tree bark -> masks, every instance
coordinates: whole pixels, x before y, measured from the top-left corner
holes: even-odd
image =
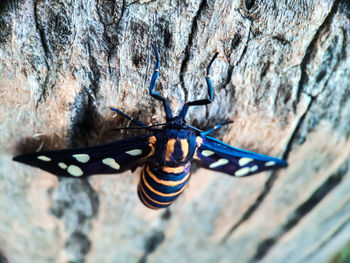
[[[350,245],[350,6],[347,0],[276,1],[260,0],[183,1],[41,0],[25,0],[19,9],[2,17],[6,23],[1,27],[0,42],[0,215],[0,262],[305,262],[341,262],[341,255],[348,253]],[[155,61],[150,44],[158,46],[161,58],[160,76],[156,90],[170,100],[174,114],[187,101],[206,97],[205,68],[215,52],[220,54],[210,70],[214,88],[214,102],[208,106],[191,108],[187,117],[189,123],[204,130],[226,120],[234,120],[233,124],[216,132],[215,137],[237,147],[287,159],[288,168],[239,179],[195,167],[189,185],[180,198],[168,210],[154,211],[144,207],[138,199],[136,191],[140,170],[111,176],[93,176],[86,180],[58,179],[43,171],[13,162],[12,157],[19,153],[93,145],[140,134],[137,130],[116,132],[112,129],[128,125],[128,121],[113,115],[108,107],[113,106],[147,124],[163,123],[165,119],[162,105],[149,96],[148,88]]]

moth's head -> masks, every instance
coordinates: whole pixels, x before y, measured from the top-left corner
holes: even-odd
[[[185,119],[180,117],[181,116],[177,116],[172,118],[168,120],[167,121],[167,127],[173,129],[182,129],[186,127],[186,121]]]

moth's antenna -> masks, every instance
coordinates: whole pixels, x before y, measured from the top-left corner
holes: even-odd
[[[223,126],[233,123],[233,121],[227,121],[216,125],[212,128],[206,131],[201,132],[201,136],[205,136],[214,131],[218,129]]]
[[[168,124],[166,123],[161,123],[163,124],[158,124],[147,126],[142,127],[138,126],[135,126],[123,127],[111,129],[112,130],[114,131],[119,130],[135,129],[147,129],[155,131],[159,130],[157,129],[152,129],[150,128],[164,126]]]
[[[210,68],[219,53],[215,53],[215,54],[209,63],[206,70],[206,74],[205,78],[207,83],[208,91],[209,98],[188,102],[184,104],[179,115],[179,117],[184,119],[190,106],[197,106],[210,104],[213,100],[213,88],[212,83],[209,76],[210,72]]]
[[[110,111],[111,110],[118,113],[119,114],[125,118],[129,120],[133,123],[141,127],[147,127],[147,125],[142,123],[143,122],[137,121],[139,120],[134,119],[131,117],[127,115],[118,109],[114,108],[115,107],[110,107]]]

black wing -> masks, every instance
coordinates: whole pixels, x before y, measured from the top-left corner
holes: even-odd
[[[13,158],[13,160],[37,167],[58,176],[75,177],[82,177],[95,174],[105,174],[120,173],[129,169],[132,169],[143,164],[145,160],[154,153],[154,149],[153,142],[154,136],[143,135],[143,136],[133,137],[106,144],[82,148],[40,152],[28,154],[24,154]]]
[[[233,147],[214,138],[207,136],[202,137],[203,142],[198,149],[194,158],[199,164],[201,166],[208,169],[222,172],[230,175],[240,177],[255,174],[269,169],[273,169],[287,166],[287,162],[283,160],[236,148]]]

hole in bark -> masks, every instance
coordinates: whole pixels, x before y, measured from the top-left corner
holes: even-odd
[[[255,0],[245,0],[244,3],[246,9],[249,10],[252,8],[255,3]]]
[[[51,214],[52,214],[58,218],[61,218],[66,210],[69,208],[69,203],[67,201],[57,200],[57,201],[53,203],[53,204],[50,208],[50,210]]]
[[[327,70],[326,69],[322,69],[324,70],[321,70],[321,73],[320,71],[316,78],[316,82],[320,82],[325,76],[327,74]]]
[[[132,63],[137,67],[141,64],[142,60],[142,55],[139,55],[135,54],[132,58]]]
[[[276,242],[277,241],[273,238],[269,238],[263,241],[263,242],[259,244],[257,251],[254,257],[254,260],[258,260],[257,261],[261,259],[265,256],[267,252]]]
[[[8,263],[8,261],[6,257],[1,253],[1,250],[0,253],[0,263]]]
[[[276,40],[282,44],[282,45],[286,45],[291,43],[283,37],[285,36],[280,35],[276,35],[271,38],[275,40]]]
[[[261,75],[260,77],[261,79],[266,76],[266,74],[268,71],[270,67],[270,63],[268,60],[267,63],[265,63],[262,69]]]
[[[340,4],[340,8],[341,12],[343,12],[349,19],[350,17],[350,2],[347,0],[342,0]]]
[[[145,250],[144,254],[140,260],[139,259],[139,263],[146,263],[148,255],[155,251],[156,248],[164,241],[165,237],[164,232],[162,231],[155,231],[146,241],[145,246]]]
[[[6,43],[6,42],[9,38],[11,34],[12,26],[12,24],[7,22],[9,21],[4,17],[0,17],[0,43]]]
[[[165,29],[164,36],[164,45],[168,48],[172,47],[171,46],[172,38],[172,36],[171,32],[167,29]]]
[[[286,103],[292,98],[292,94],[291,90],[293,89],[289,88],[291,89],[288,89],[285,95],[284,99],[284,103]]]
[[[10,12],[17,8],[19,8],[20,2],[22,1],[18,0],[13,0],[11,1],[1,1],[0,4],[0,15],[3,16],[1,15],[5,12]]]
[[[166,208],[166,210],[163,214],[161,218],[164,220],[169,220],[171,217],[171,212],[169,208]]]
[[[65,246],[68,250],[71,250],[79,252],[81,254],[86,255],[89,251],[91,247],[91,242],[84,233],[76,231],[70,237],[66,243]]]
[[[237,44],[238,45],[241,38],[241,36],[238,32],[234,37],[231,42],[231,48],[232,50],[236,48]]]

